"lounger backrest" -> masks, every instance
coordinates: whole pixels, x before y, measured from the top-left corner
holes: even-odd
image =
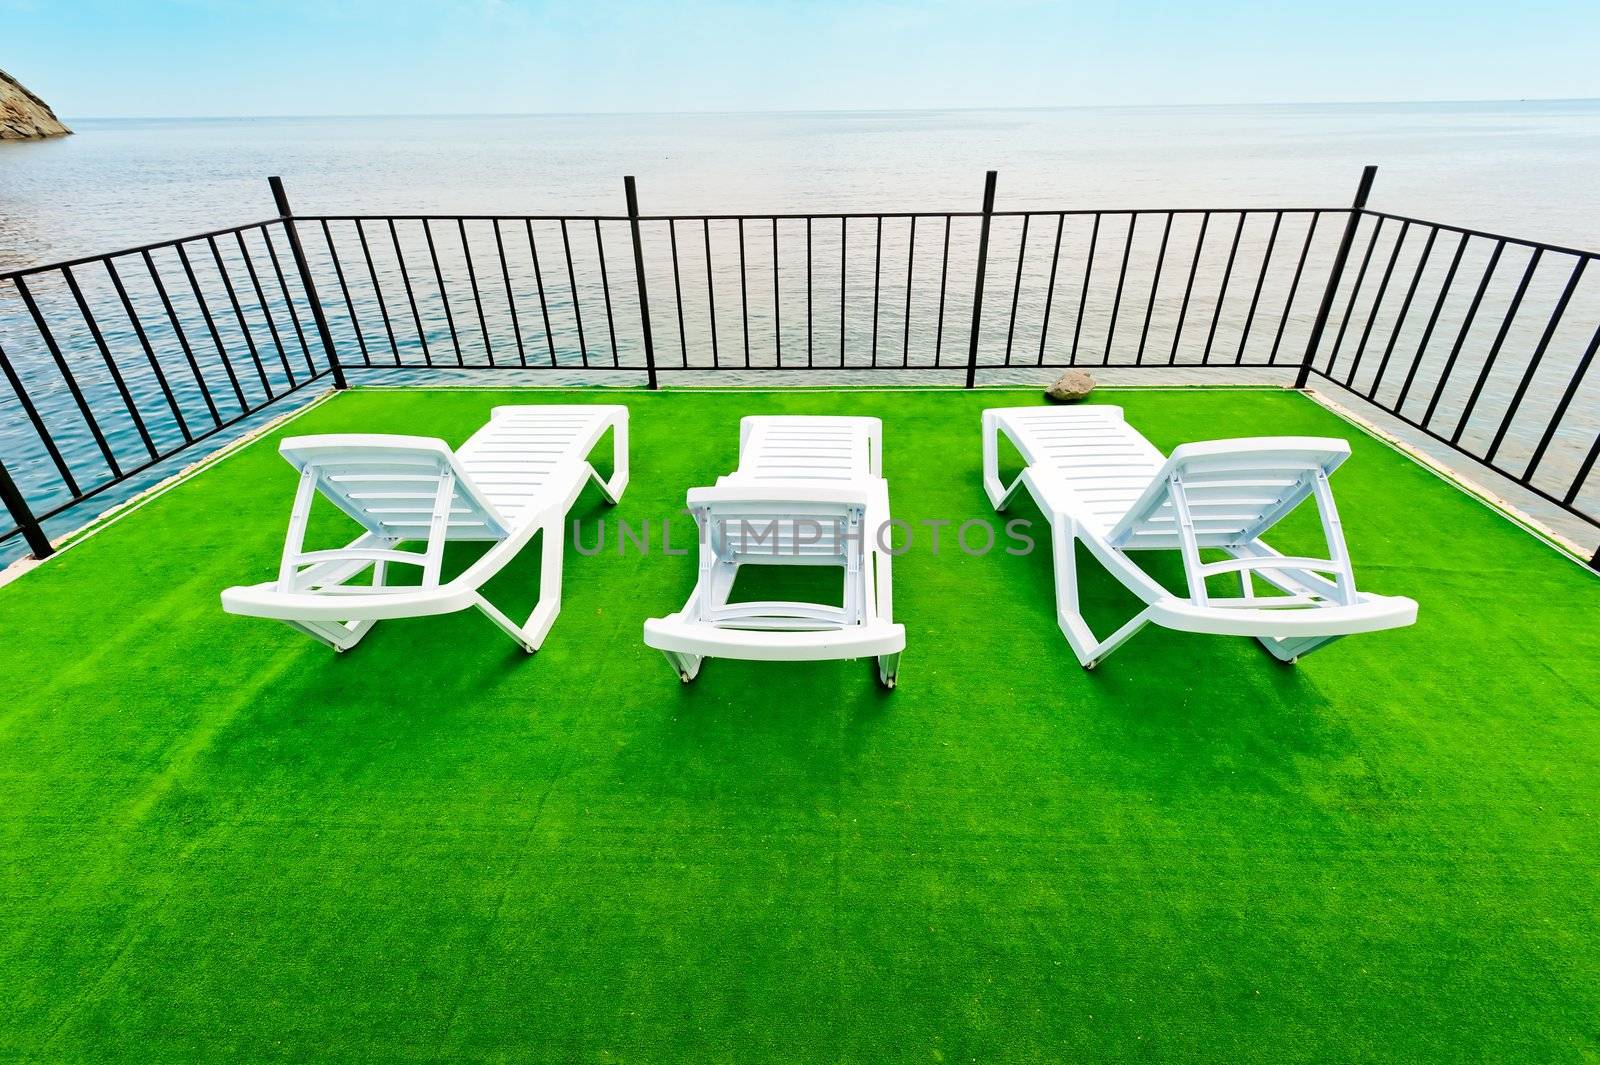
[[[1245,543],[1256,538],[1313,493],[1317,476],[1325,477],[1349,456],[1349,443],[1339,439],[1306,437],[1266,437],[1192,443],[1179,446],[1151,479],[1149,485],[1116,524],[1107,538],[1115,546],[1131,550],[1177,548],[1183,546],[1176,500],[1183,498],[1198,547],[1223,547]]]
[[[317,491],[369,532],[402,540],[430,540],[432,519],[443,479],[451,480],[451,502],[445,540],[499,540],[507,534],[507,524],[443,441],[424,437],[371,434],[301,436],[284,440],[279,449],[286,460],[304,475],[315,475]]]
[[[745,478],[842,482],[881,475],[881,422],[878,418],[823,416],[750,416],[741,420],[740,462],[736,477]]]
[[[863,518],[871,500],[868,493],[848,487],[826,488],[805,482],[773,482],[758,485],[727,482],[715,487],[691,489],[687,505],[695,515],[711,553],[724,560],[738,559],[772,564],[835,564],[852,554],[859,558],[866,547]]]
[[[822,486],[813,481],[724,482],[718,486],[691,490],[688,501],[699,525],[702,539],[699,566],[701,587],[711,587],[718,564],[837,566],[843,569],[842,604],[838,607],[788,602],[749,602],[718,605],[716,596],[699,596],[695,620],[727,625],[757,624],[761,627],[785,627],[780,618],[824,618],[836,624],[859,624],[872,597],[874,576],[868,563],[870,530],[865,519],[877,488],[859,485]]]

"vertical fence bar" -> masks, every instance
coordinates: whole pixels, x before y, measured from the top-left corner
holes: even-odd
[[[24,277],[13,277],[13,284],[26,305],[40,336],[44,341],[57,367],[112,474],[118,479],[122,476],[120,465],[88,403],[67,360]]]
[[[1507,243],[1503,238],[1496,243],[1482,277],[1460,326],[1457,337],[1442,370],[1433,395],[1422,419],[1423,427],[1431,426],[1432,421],[1480,308],[1484,297],[1495,276],[1500,259]]]
[[[461,242],[465,264],[467,268],[476,311],[480,326],[480,335],[485,348],[487,361],[491,367],[495,365],[474,263],[465,226],[465,219],[457,218],[459,238]]]
[[[0,499],[18,527],[34,557],[41,560],[50,556],[54,550],[47,535],[29,507],[24,497],[4,465],[0,462]]]
[[[1037,364],[1042,366],[1049,326],[1060,256],[1060,248],[1064,225],[1064,213],[1058,213],[1050,273],[1046,289],[1046,298],[1041,323]]]
[[[290,367],[287,355],[258,273],[245,243],[242,231],[236,231],[234,237],[264,319],[277,351],[290,389],[296,386],[294,374]],[[262,235],[265,241],[264,229]]]
[[[1520,309],[1528,288],[1542,258],[1544,248],[1535,248],[1532,253],[1493,343],[1488,352],[1456,428],[1450,438],[1451,446],[1457,446],[1483,392],[1514,321]]]
[[[917,216],[911,215],[908,242],[906,295],[903,325],[902,360],[902,367],[909,365],[909,337],[911,318],[914,266],[915,243]]]
[[[1376,222],[1369,236],[1369,241],[1356,274],[1349,298],[1345,306],[1330,354],[1328,367],[1323,372],[1328,379],[1332,380],[1338,356],[1352,318],[1355,305],[1364,286],[1367,273],[1383,229],[1387,219],[1379,217]]]
[[[524,226],[528,241],[536,285],[536,292],[539,299],[542,321],[547,341],[547,347],[551,368],[558,365],[545,288],[543,284],[541,266],[531,219],[524,218]],[[648,319],[645,326],[648,328]]]
[[[431,232],[431,218],[422,218],[422,225],[431,263],[434,271],[442,306],[459,367],[465,365],[460,340],[438,256],[437,247]],[[357,336],[359,341],[361,333],[357,322]],[[336,273],[338,269],[338,261],[335,257]]]
[[[1283,218],[1284,211],[1276,212],[1262,260],[1258,277],[1251,301],[1240,336],[1240,342],[1235,356],[1234,365],[1242,364],[1244,353],[1248,343],[1253,323]]]
[[[882,217],[880,214],[876,219],[873,293],[871,365],[874,369],[877,365],[881,276]]]
[[[64,267],[62,272],[81,315],[92,336],[118,392],[152,461],[157,459],[157,449],[124,378],[114,360],[95,316],[91,310],[71,267]]]
[[[1369,340],[1410,228],[1410,222],[1403,222],[1375,295],[1368,319],[1354,353],[1345,381],[1346,387],[1354,389],[1353,382]],[[1333,371],[1332,362],[1330,358],[1329,376]]]
[[[703,218],[702,223],[706,268],[708,311],[708,316],[714,368],[718,366],[720,362],[718,351],[711,242],[709,228],[709,218]],[[809,316],[809,232],[810,224],[808,219],[808,313]],[[810,328],[808,322],[808,366],[810,365],[809,342]]]
[[[316,373],[315,366],[311,356],[299,315],[295,310],[283,269],[268,227],[264,224],[261,228],[262,240],[267,250],[282,297],[285,309],[288,313],[306,362],[308,374],[314,377]]]
[[[409,269],[404,259],[394,218],[389,218],[387,223],[396,257],[397,265],[403,282],[426,366],[432,367],[433,362],[425,328],[421,319],[413,285],[409,275]]]
[[[247,412],[250,408],[217,327],[191,261],[184,249],[183,242],[173,245],[213,343],[223,369],[234,392],[242,413]]]
[[[612,299],[609,284],[609,278],[603,244],[603,240],[600,220],[598,218],[593,221],[599,269],[601,277],[609,342],[613,355],[613,368],[620,368],[620,357],[616,341]]]
[[[1026,244],[1031,216],[1025,214],[1020,239],[1016,274],[1008,327],[1005,360],[1005,364],[1010,367],[1014,335],[1026,254]]]
[[[15,394],[19,403],[52,460],[63,482],[73,497],[81,497],[82,493],[68,465],[47,426],[4,350],[0,346],[0,371]]]
[[[579,342],[582,364],[586,369],[590,365],[588,357],[586,337],[581,315],[581,299],[576,286],[575,273],[571,250],[567,219],[561,219],[560,224],[564,253],[569,279],[569,286]]]
[[[1600,348],[1600,326],[1597,327],[1569,381],[1568,385],[1547,424],[1545,431],[1526,468],[1518,480],[1525,485],[1529,483],[1556,433]]]
[[[320,224],[336,278],[346,305],[355,338],[362,356],[363,366],[370,367],[372,363],[370,351],[365,342],[364,334],[342,266],[342,261],[333,237],[329,222],[325,217]]]
[[[148,248],[140,252],[141,258],[176,338],[184,355],[214,425],[220,427],[222,419],[191,344],[178,316],[170,294],[161,278],[160,273]]]
[[[1469,239],[1468,234],[1462,233],[1443,280],[1433,309],[1417,346],[1405,379],[1393,407],[1397,414],[1401,412],[1417,375],[1449,294]]]
[[[781,368],[782,363],[781,330],[781,311],[780,288],[778,230],[778,220],[775,216],[772,221],[773,282],[774,300],[774,320],[775,364]]]
[[[1304,270],[1323,211],[1313,211],[1300,255],[1286,296],[1271,349],[1266,364],[1274,366],[1278,365],[1277,356],[1289,322]]]
[[[1085,261],[1085,268],[1080,291],[1080,297],[1075,321],[1072,346],[1069,356],[1069,365],[1075,366],[1080,342],[1083,322],[1096,251],[1101,218],[1101,214],[1097,211],[1093,217],[1091,236]]]
[[[1529,388],[1582,277],[1588,262],[1588,258],[1579,258],[1569,276],[1564,288],[1514,393],[1508,404],[1503,418],[1485,458],[1485,462],[1492,463]],[[1565,404],[1560,409],[1564,415]]]
[[[1137,212],[1129,212],[1126,239],[1123,247],[1121,263],[1107,331],[1101,365],[1109,365],[1111,357],[1114,338],[1121,305],[1137,222],[1140,216]]]
[[[1242,211],[1238,217],[1227,260],[1217,301],[1214,308],[1211,323],[1201,361],[1202,365],[1209,365],[1209,358],[1226,299],[1246,216]]]
[[[1142,365],[1147,340],[1166,256],[1174,217],[1173,212],[1168,212],[1166,218],[1156,260],[1147,308],[1134,363]]]
[[[737,221],[736,231],[739,243],[739,259],[741,323],[745,369],[750,366],[750,341],[748,305],[748,277],[746,259],[746,245],[744,220],[741,216]]]
[[[848,229],[848,217],[841,215],[840,282],[841,289],[840,298],[840,367],[845,366],[846,340],[847,267]]]
[[[986,172],[974,292],[974,302],[971,326],[965,388],[975,387],[976,369],[989,242],[997,179],[997,171]]]
[[[806,298],[807,320],[807,368],[814,366],[814,324],[813,301],[813,220],[809,215],[806,219]],[[707,250],[709,265],[709,242]]]
[[[647,368],[647,386],[651,391],[658,388],[653,338],[649,309],[635,178],[631,176],[624,176],[625,196],[630,223],[639,300],[643,339]]]
[[[319,337],[324,347],[336,389],[345,390],[348,386],[339,362],[318,294],[313,284],[310,268],[301,243],[281,178],[272,175],[268,180],[277,209],[281,218],[295,263],[308,299]]]
[[[206,241],[221,279],[232,310],[245,342],[268,402],[275,398],[253,336],[243,314],[242,307],[230,275],[223,262],[219,248],[214,237],[207,237]]]
[[[1355,236],[1361,213],[1365,208],[1377,170],[1376,165],[1367,165],[1363,170],[1348,216],[1346,225],[1331,268],[1328,282],[1308,339],[1306,351],[1296,376],[1295,388],[1305,388],[1337,291]]]
[[[506,259],[500,219],[494,218],[492,225],[509,312],[513,327],[520,365],[526,368],[527,364],[526,354],[510,278],[508,263]],[[598,220],[596,229],[598,241]]]
[[[688,367],[686,340],[686,334],[678,251],[676,236],[676,219],[670,219],[668,225],[673,270],[674,290],[676,304],[678,328],[680,339],[680,350],[683,366]]]
[[[365,234],[364,226],[361,219],[357,218],[353,221],[378,306],[395,361],[395,366],[400,366],[400,358],[397,344],[390,317],[375,267],[368,239]]]
[[[1439,232],[1438,227],[1431,227],[1418,262],[1417,268],[1400,308],[1383,355],[1366,396],[1369,400],[1373,400],[1380,386],[1389,364],[1402,328],[1408,316],[1420,283],[1424,275]]]
[[[148,336],[113,261],[109,258],[104,261],[107,271],[152,372],[172,413],[186,444],[193,443],[194,437],[182,413],[181,408],[166,376],[160,365]]]
[[[1168,365],[1175,365],[1192,293],[1200,262],[1212,212],[1207,211],[1202,214],[1201,223],[1191,264],[1191,271],[1186,283],[1169,355]]]
[[[942,253],[938,310],[936,334],[935,367],[942,366],[942,338],[944,323],[948,273],[950,234],[952,219],[946,214],[944,222],[943,249]]]

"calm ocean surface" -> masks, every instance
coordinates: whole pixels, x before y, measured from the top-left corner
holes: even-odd
[[[0,144],[0,270],[35,265],[267,218],[274,213],[265,177],[283,175],[296,210],[310,214],[622,214],[622,175],[636,174],[644,214],[977,210],[985,169],[999,170],[999,210],[1337,208],[1348,205],[1363,163],[1379,165],[1372,208],[1582,249],[1600,247],[1600,100],[1571,102],[1131,108],[1007,111],[140,120],[67,119],[78,135],[46,142]],[[1027,271],[990,268],[984,352],[1011,351],[1004,301],[1020,309],[1017,351],[1042,353],[1082,334],[1086,355],[1137,339],[1184,362],[1211,355],[1211,336],[1278,336],[1287,362],[1302,352],[1319,292],[1281,293],[1288,269],[1273,270],[1255,335],[1247,329],[1245,293],[1181,285],[1191,248],[1207,279],[1231,276],[1227,215],[1208,238],[1194,214],[1169,220],[1174,260],[1160,289],[1146,280],[1168,250],[1158,215],[1126,242],[1135,292],[1122,304],[1113,293],[1127,220],[1110,220],[1098,251],[1086,217],[1068,218],[1056,243],[1069,264],[1093,258],[1097,284],[1079,300],[1048,302],[1053,218],[1019,234],[1020,219],[997,220],[990,263],[1028,262]],[[662,223],[644,237],[659,358],[699,365],[720,330],[726,348],[741,327],[755,334],[754,365],[810,347],[807,233],[786,222],[781,262],[763,221],[743,245],[727,223],[685,249],[684,309],[672,313],[673,261]],[[934,225],[911,245],[905,219],[850,230],[849,314],[843,273],[819,276],[819,367],[879,353],[894,364],[965,353],[975,229],[960,222],[946,252],[955,289],[946,308]],[[509,299],[472,314],[470,296],[419,291],[414,324],[406,313],[399,244],[412,264],[428,262],[419,223],[406,223],[392,248],[377,240],[369,288],[357,279],[348,315],[335,298],[329,321],[343,357],[416,358],[418,346],[510,357],[523,344]],[[580,358],[639,337],[638,308],[626,284],[618,286],[615,331],[591,262],[596,237],[578,231],[576,276],[554,279],[541,335],[532,292],[546,296],[527,248],[513,246],[507,259],[534,359],[543,345],[564,369],[540,382],[587,380]],[[0,285],[0,339],[71,464],[97,469],[101,458],[15,293]],[[1594,327],[1600,273],[1589,271],[1506,438],[1503,461],[1529,456]],[[1512,246],[1473,328],[1460,332],[1461,363],[1433,400],[1445,414],[1461,410],[1529,253]],[[35,283],[46,317],[70,325],[60,339],[95,410],[117,410],[120,401],[59,277]],[[7,391],[0,388],[0,456],[32,498],[59,501],[64,490],[40,441]],[[1485,446],[1549,311],[1517,317],[1464,443]],[[1600,380],[1582,389],[1545,462],[1554,489],[1579,466],[1600,411]],[[228,320],[224,281],[202,260],[199,282],[222,313],[185,328],[235,350],[250,340],[271,353],[281,338]],[[1419,400],[1432,392],[1473,286],[1458,284],[1416,383]],[[493,230],[476,223],[439,243],[447,277],[464,277],[466,243],[481,264],[497,261]],[[135,334],[119,311],[107,317],[105,338],[135,387],[154,395]],[[132,298],[163,362],[181,356],[155,293],[136,288]],[[1254,216],[1234,237],[1242,277],[1271,255],[1268,216]],[[1551,307],[1572,264],[1556,255],[1530,269],[1529,307]],[[1427,316],[1397,317],[1398,289],[1366,326],[1376,346],[1391,329],[1405,351]],[[106,422],[110,447],[134,461],[141,443],[126,417]],[[841,263],[838,221],[817,224],[817,262]],[[783,290],[740,291],[737,267],[747,249],[756,278],[783,276]],[[631,252],[625,227],[607,229],[604,252],[626,277]],[[872,263],[878,253],[897,266],[880,320]],[[1397,277],[1409,277],[1424,249],[1401,233]],[[562,234],[543,222],[528,230],[548,255],[561,255]],[[1313,269],[1329,260],[1338,230],[1330,226],[1311,244]],[[114,300],[101,269],[83,278],[91,303]],[[1462,262],[1462,278],[1479,276],[1488,248],[1475,245]],[[1449,257],[1442,247],[1427,270],[1424,289],[1440,283]],[[1264,360],[1267,350],[1241,342],[1218,356]],[[334,224],[344,255],[360,255],[350,223]],[[1297,247],[1307,217],[1290,218],[1281,246]],[[113,503],[149,481],[141,477],[100,497]],[[203,397],[180,381],[177,401],[193,410]],[[173,447],[176,424],[155,426],[157,446]],[[1395,246],[1394,226],[1376,242],[1380,264]],[[709,258],[717,261],[717,287],[701,284]],[[1358,317],[1347,344],[1369,346]]]
[[[1381,166],[1371,205],[1379,209],[1563,244],[1600,247],[1600,101],[1573,102],[1130,108],[1005,111],[162,120],[69,120],[78,135],[48,142],[0,144],[0,268],[45,262],[267,217],[273,213],[265,176],[283,175],[297,209],[308,212],[621,213],[623,174],[636,174],[645,212],[977,209],[985,169],[998,169],[1000,209],[1335,206],[1348,203],[1363,163]]]

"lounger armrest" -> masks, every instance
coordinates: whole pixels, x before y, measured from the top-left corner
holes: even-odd
[[[725,479],[714,486],[693,488],[688,492],[687,501],[690,508],[727,503],[761,503],[779,508],[788,503],[813,503],[869,506],[879,501],[882,481],[865,481],[835,486],[818,484],[814,482],[765,480],[754,482]]]
[[[297,469],[303,468],[307,460],[321,454],[332,454],[357,450],[415,451],[447,459],[453,454],[450,448],[441,438],[392,434],[320,434],[285,438],[280,442],[279,451]]]
[[[1350,446],[1346,440],[1335,438],[1288,436],[1233,438],[1186,443],[1175,448],[1162,472],[1163,476],[1190,463],[1233,458],[1255,459],[1268,458],[1275,464],[1317,466],[1330,473],[1350,455]]]
[[[1177,630],[1210,634],[1279,638],[1343,636],[1410,626],[1416,621],[1417,605],[1411,598],[1361,593],[1354,604],[1298,608],[1274,608],[1267,606],[1252,608],[1202,606],[1173,596],[1150,605],[1151,619],[1165,627]]]
[[[452,613],[474,605],[476,587],[456,581],[432,588],[400,586],[367,592],[353,591],[343,594],[278,591],[274,582],[226,588],[221,594],[222,608],[229,614],[288,621],[339,622],[417,617]]]
[[[880,622],[838,629],[784,632],[745,630],[688,620],[680,613],[663,618],[647,619],[644,625],[644,641],[647,646],[660,650],[714,657],[761,661],[810,661],[867,658],[903,652],[905,645],[905,629],[900,623]]]

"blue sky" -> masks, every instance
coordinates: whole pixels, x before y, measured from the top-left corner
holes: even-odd
[[[888,2],[689,0],[662,3],[552,0],[292,0],[258,4],[213,0],[0,0],[0,64],[70,117],[859,109],[1600,97],[1600,5],[1594,0],[1300,3],[1247,0],[1189,3],[1150,0],[1044,3],[1023,0]]]

